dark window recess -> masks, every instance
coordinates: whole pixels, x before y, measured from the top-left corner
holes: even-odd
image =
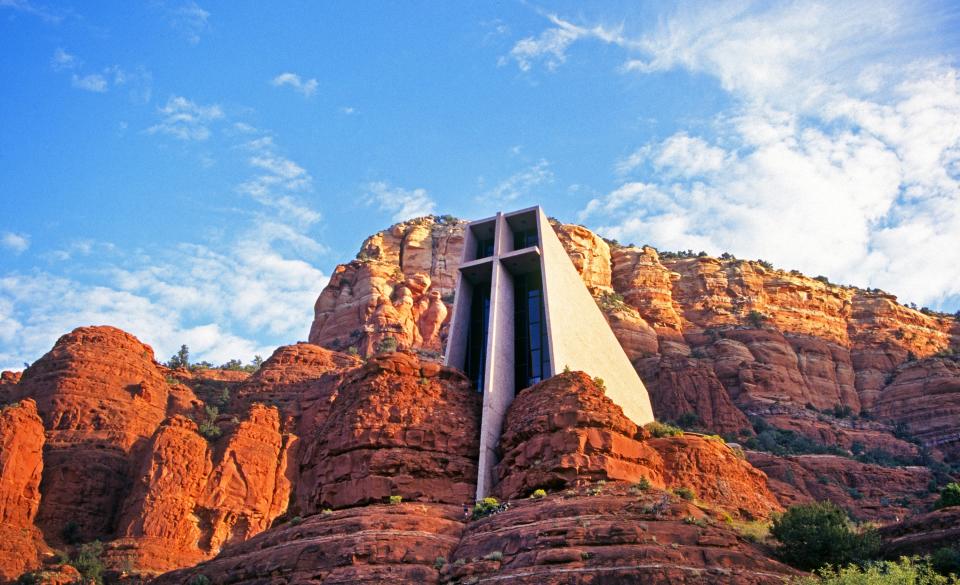
[[[515,292],[515,386],[517,391],[530,386],[550,376],[550,361],[543,301],[541,273],[537,270],[531,273],[516,276],[514,280]]]
[[[468,328],[466,350],[466,373],[478,392],[484,392],[484,375],[489,322],[490,296],[490,283],[475,286],[473,291]]]
[[[517,250],[538,245],[538,238],[536,229],[528,229],[530,230],[514,231],[514,250]]]
[[[477,242],[476,259],[479,259],[489,257],[493,255],[494,247],[494,238],[478,239]]]

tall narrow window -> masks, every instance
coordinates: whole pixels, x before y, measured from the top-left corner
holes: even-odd
[[[517,390],[523,389],[550,376],[550,361],[540,271],[527,274],[516,276],[514,280],[515,292],[515,385]]]
[[[474,385],[477,391],[482,393],[484,389],[484,378],[489,321],[490,299],[490,282],[483,284],[479,284],[474,288],[470,310],[470,317],[468,325],[466,353],[466,363],[465,372]]]

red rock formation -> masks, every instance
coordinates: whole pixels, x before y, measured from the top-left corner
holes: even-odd
[[[38,360],[25,371],[18,387],[20,394],[34,399],[47,430],[44,460],[43,495],[37,521],[48,540],[59,541],[62,531],[69,522],[77,523],[84,541],[111,534],[117,508],[126,491],[132,449],[149,439],[166,415],[169,387],[154,361],[153,351],[134,337],[113,327],[84,327],[61,337],[52,350]]]
[[[479,433],[480,396],[472,390],[466,378],[457,371],[419,360],[414,354],[393,353],[372,357],[366,365],[349,373],[342,383],[322,423],[315,428],[315,434],[303,437],[306,443],[301,456],[301,475],[297,493],[300,514],[314,513],[324,508],[335,508],[386,501],[393,494],[409,500],[454,503],[461,504],[472,500],[475,488]]]
[[[141,571],[162,571],[193,564],[218,553],[224,546],[241,542],[269,527],[272,521],[286,510],[291,488],[288,452],[294,437],[282,435],[277,409],[257,404],[251,408],[246,418],[212,449],[192,421],[179,416],[168,420],[153,438],[134,488],[123,509],[117,531],[120,538],[112,543],[107,556],[118,564],[128,560]]]
[[[658,488],[691,488],[704,501],[733,514],[750,518],[765,517],[781,508],[766,486],[766,477],[744,461],[722,441],[694,436],[654,439],[624,416],[622,412],[587,375],[581,372],[571,372],[556,376],[521,392],[509,408],[500,447],[503,456],[495,471],[499,481],[494,490],[503,499],[526,495],[538,488],[558,489],[601,480],[635,482],[645,478]]]
[[[422,349],[439,356],[448,319],[448,304],[452,299],[457,269],[462,253],[464,224],[459,222],[446,223],[432,216],[398,224],[367,239],[363,245],[357,259],[348,264],[338,266],[315,305],[315,317],[309,336],[309,342],[343,351],[353,348],[362,356],[374,354],[379,344],[388,337],[394,338],[401,348]]]
[[[780,583],[797,572],[771,559],[755,545],[745,542],[729,525],[704,515],[700,508],[679,498],[654,490],[639,494],[607,486],[602,492],[589,495],[574,490],[537,500],[518,501],[508,510],[470,524],[444,571],[447,582],[499,582],[538,585],[584,583],[625,584],[634,583],[675,584],[742,583],[747,584]]]
[[[777,428],[796,432],[820,444],[840,447],[851,452],[877,450],[906,461],[917,458],[921,453],[916,444],[900,439],[892,434],[891,425],[854,418],[839,419],[805,410],[789,409],[771,409],[760,413],[765,421]]]
[[[321,386],[321,379],[326,375],[359,365],[359,358],[331,351],[312,344],[299,343],[294,345],[279,347],[262,365],[258,371],[243,384],[237,388],[234,394],[235,408],[241,408],[255,402],[262,402],[275,404],[281,407],[286,415],[297,415],[303,399]]]
[[[892,524],[879,528],[882,541],[882,550],[885,555],[892,558],[907,556],[931,554],[941,547],[955,547],[960,540],[960,507],[955,506],[908,518],[901,522]]]
[[[646,360],[638,367],[652,400],[654,410],[662,420],[676,420],[685,415],[693,414],[708,428],[716,432],[736,434],[745,429],[751,429],[751,425],[745,414],[735,405],[710,364],[698,359],[679,357],[664,357],[660,359]]]
[[[925,508],[934,500],[934,496],[926,491],[933,474],[925,467],[907,467],[891,468],[861,463],[847,458],[830,455],[808,455],[780,457],[767,453],[749,451],[747,455],[749,462],[768,475],[770,487],[784,506],[811,501],[830,500],[852,512],[855,517],[870,520],[896,521]]]
[[[33,400],[27,399],[18,404],[5,406],[0,411],[0,581],[14,580],[22,573],[39,565],[39,553],[45,549],[41,536],[33,524],[41,500],[40,483],[43,466],[42,453],[44,438],[43,424],[37,413],[36,406]]]
[[[924,443],[960,460],[960,371],[960,363],[949,359],[932,358],[905,364],[899,368],[892,383],[884,388],[876,402],[875,413],[877,417],[906,425],[910,433]]]
[[[291,583],[323,583],[327,585],[365,583],[438,583],[439,573],[437,559],[450,557],[460,538],[463,528],[461,506],[431,503],[403,503],[394,505],[385,504],[331,511],[289,521],[244,543],[231,547],[215,559],[192,568],[168,573],[152,582],[159,585],[188,583],[198,575],[203,575],[215,582],[244,583],[262,583],[266,580]]]

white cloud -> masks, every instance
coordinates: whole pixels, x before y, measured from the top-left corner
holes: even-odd
[[[684,132],[679,132],[661,143],[654,149],[649,145],[637,149],[627,157],[617,162],[615,168],[618,174],[625,175],[637,169],[645,162],[650,162],[651,166],[662,174],[683,177],[695,177],[718,171],[731,161],[732,155],[727,153],[723,149],[710,145],[700,137],[692,137]]]
[[[97,93],[105,93],[108,89],[108,83],[105,77],[100,74],[92,74],[81,76],[74,74],[71,79],[72,86],[75,88]]]
[[[680,6],[648,32],[629,39],[617,33],[603,38],[586,26],[573,26],[557,17],[541,36],[524,40],[515,47],[519,67],[527,70],[537,58],[554,67],[562,63],[574,42],[592,37],[625,49],[624,74],[649,74],[678,69],[711,77],[732,97],[733,106],[697,134],[681,128],[667,139],[644,143],[613,165],[623,184],[586,204],[580,216],[617,239],[650,243],[668,249],[704,249],[714,253],[729,251],[744,257],[763,257],[780,266],[829,275],[834,280],[879,287],[917,303],[952,309],[960,305],[960,131],[960,73],[949,56],[941,56],[943,32],[957,23],[956,12],[923,3],[857,0],[844,3],[793,1],[778,3],[730,2]]]
[[[551,72],[566,61],[568,48],[575,42],[582,39],[595,39],[607,44],[629,46],[633,43],[623,36],[619,29],[610,29],[600,25],[589,27],[578,26],[551,13],[547,18],[554,26],[545,30],[538,35],[523,38],[513,46],[508,56],[501,57],[499,61],[500,65],[506,64],[510,59],[514,60],[521,71],[530,71],[536,62],[542,61]]]
[[[437,203],[430,197],[425,189],[419,188],[411,190],[391,186],[385,182],[373,182],[368,185],[369,194],[366,199],[368,203],[376,203],[381,211],[392,212],[392,220],[398,222],[421,216],[433,214]]]
[[[183,34],[189,43],[196,46],[201,41],[201,34],[205,32],[209,27],[209,22],[210,13],[201,7],[194,1],[190,1],[174,6],[170,6],[166,7],[167,19],[171,27]]]
[[[63,48],[57,48],[51,60],[51,65],[54,70],[57,71],[73,69],[83,64],[76,56],[68,53]]]
[[[18,255],[27,250],[30,245],[30,237],[26,234],[21,234],[10,232],[4,232],[0,238],[0,245]]]
[[[39,6],[34,3],[27,0],[0,0],[0,8],[8,8],[38,17],[42,20],[52,24],[58,24],[64,20],[64,15],[54,12],[43,6]]]
[[[288,86],[302,94],[306,97],[310,97],[315,93],[318,86],[317,80],[313,78],[304,81],[297,73],[285,72],[275,77],[271,82],[272,86],[279,87]]]
[[[483,195],[483,199],[491,200],[499,204],[507,204],[529,195],[538,187],[553,181],[553,173],[550,169],[550,164],[545,158],[530,166],[521,170],[502,181]]]
[[[158,112],[162,115],[163,119],[157,124],[147,129],[148,134],[165,134],[186,141],[200,141],[208,139],[211,133],[210,128],[211,123],[224,117],[223,110],[217,105],[201,106],[182,96],[171,96],[163,107],[158,108]]]
[[[238,190],[260,203],[283,213],[283,217],[303,228],[308,227],[321,219],[321,214],[297,199],[297,194],[312,190],[312,177],[306,170],[293,161],[277,153],[277,149],[272,139],[268,136],[262,136],[247,142],[242,146],[252,154],[247,161],[249,166],[258,174],[238,186]],[[319,250],[320,246],[316,244],[315,248]]]

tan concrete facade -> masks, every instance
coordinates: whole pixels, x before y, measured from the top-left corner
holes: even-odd
[[[472,308],[481,296],[474,291],[489,289],[489,310],[486,322],[485,361],[475,374],[482,384],[484,393],[481,427],[477,499],[487,496],[495,480],[492,473],[497,460],[497,448],[506,411],[517,391],[516,355],[517,325],[515,321],[516,302],[528,301],[515,299],[515,278],[539,273],[546,341],[549,360],[541,374],[544,380],[567,367],[604,379],[607,396],[614,400],[635,423],[642,425],[653,420],[652,408],[645,388],[541,209],[534,207],[473,222],[468,226],[445,359],[448,365],[467,370]],[[514,250],[515,233],[536,231],[535,244]],[[480,249],[488,256],[477,258]]]

